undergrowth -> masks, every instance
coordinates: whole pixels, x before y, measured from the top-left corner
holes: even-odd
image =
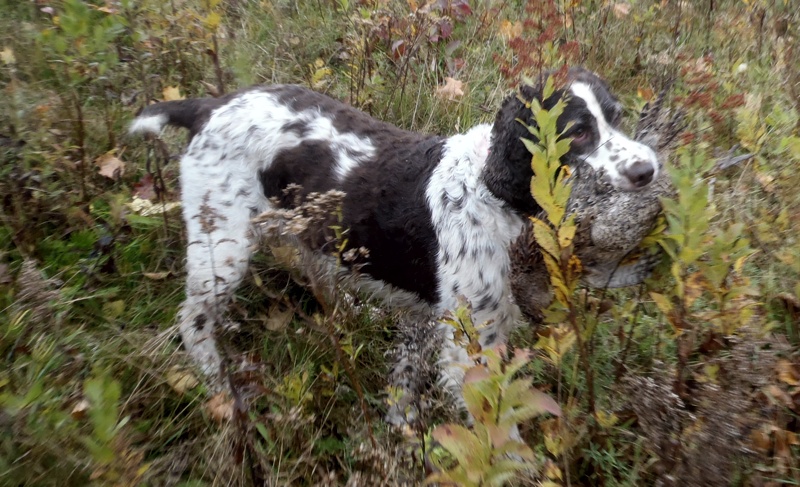
[[[798,420],[800,409],[800,175],[800,16],[789,0],[650,1],[412,0],[229,1],[211,0],[0,0],[0,425],[0,482],[4,485],[420,485],[436,465],[435,479],[519,485],[779,485],[800,483]],[[436,390],[424,391],[426,408],[416,429],[397,432],[380,420],[387,407],[386,377],[398,318],[349,295],[327,295],[297,274],[293,249],[275,246],[260,253],[231,310],[241,329],[226,334],[225,353],[242,365],[235,376],[241,395],[233,400],[209,394],[181,350],[172,325],[182,297],[183,253],[176,160],[184,141],[173,133],[154,143],[129,140],[124,129],[137,109],[152,101],[224,94],[253,83],[300,83],[406,129],[450,134],[490,120],[501,99],[524,78],[567,63],[584,65],[605,77],[628,109],[628,128],[646,102],[667,85],[675,107],[685,110],[688,125],[667,166],[678,197],[664,204],[668,230],[650,237],[668,255],[646,284],[636,289],[589,291],[578,284],[579,263],[570,252],[570,219],[561,219],[562,185],[532,188],[551,210],[548,219],[534,222],[556,297],[539,328],[521,327],[507,351],[486,351],[490,371],[472,372],[477,397],[499,397],[510,388],[532,408],[514,416],[525,443],[506,442],[506,423],[474,411],[470,427]],[[537,175],[563,147],[556,143],[531,149]]]

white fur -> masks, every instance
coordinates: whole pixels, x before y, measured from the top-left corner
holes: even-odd
[[[160,133],[167,122],[167,116],[162,114],[159,115],[138,117],[131,123],[129,130],[129,134],[146,133],[154,135],[158,135]]]
[[[488,154],[491,126],[483,124],[475,127],[464,134],[451,137],[446,144],[444,156],[432,175],[426,194],[439,245],[437,260],[440,299],[437,309],[440,313],[456,308],[459,295],[469,297],[474,310],[473,319],[477,325],[491,320],[491,325],[481,330],[482,345],[490,345],[504,340],[519,313],[512,301],[508,278],[510,270],[509,247],[522,230],[522,219],[510,209],[505,209],[501,201],[491,194],[481,180],[481,174]],[[445,344],[440,358],[443,368],[443,383],[452,390],[458,391],[463,380],[464,365],[469,364],[469,358],[464,349],[453,343],[453,328],[444,324]]]
[[[584,160],[596,170],[605,172],[612,185],[624,190],[638,190],[624,174],[625,170],[629,168],[636,162],[643,162],[653,167],[652,181],[657,178],[660,167],[657,156],[651,148],[629,138],[611,126],[603,115],[601,107],[590,86],[581,82],[571,84],[571,91],[573,95],[584,100],[589,110],[596,120],[600,138],[599,146],[596,150],[584,157]]]

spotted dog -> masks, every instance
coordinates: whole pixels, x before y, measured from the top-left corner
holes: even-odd
[[[523,124],[534,125],[529,100],[542,100],[542,86],[524,86],[505,99],[492,124],[480,124],[459,135],[445,136],[409,132],[375,119],[343,103],[300,86],[278,85],[249,88],[220,98],[171,101],[146,106],[132,124],[129,131],[157,134],[168,124],[189,129],[190,140],[180,165],[183,214],[188,233],[186,293],[178,324],[185,347],[207,375],[218,375],[221,366],[213,333],[232,294],[244,277],[257,238],[251,219],[265,210],[291,207],[297,202],[284,191],[289,185],[298,185],[302,196],[334,190],[343,191],[342,226],[348,229],[348,248],[367,248],[368,254],[357,264],[367,287],[397,304],[419,306],[435,318],[457,306],[460,295],[471,302],[475,323],[491,323],[480,332],[483,347],[504,342],[519,314],[511,293],[509,247],[522,231],[524,218],[542,211],[530,194],[531,156],[521,139],[533,137]],[[571,68],[566,86],[542,103],[547,110],[564,97],[568,103],[556,126],[573,142],[562,164],[591,166],[616,188],[631,192],[646,187],[660,172],[659,162],[652,149],[623,135],[617,128],[623,110],[603,79],[585,69]],[[440,353],[442,383],[458,395],[468,357],[466,350],[454,343],[451,328],[442,325],[443,343]]]

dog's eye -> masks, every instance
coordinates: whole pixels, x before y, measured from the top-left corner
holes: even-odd
[[[577,127],[573,132],[570,137],[572,138],[573,142],[580,143],[585,142],[589,136],[589,132],[586,128],[582,127]]]

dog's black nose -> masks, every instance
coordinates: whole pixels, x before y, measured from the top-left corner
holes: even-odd
[[[653,179],[655,172],[655,168],[653,164],[645,161],[640,160],[635,162],[625,169],[623,174],[635,188],[642,188],[648,185]]]

